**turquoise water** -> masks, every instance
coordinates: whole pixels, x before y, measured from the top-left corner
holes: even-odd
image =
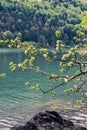
[[[61,87],[56,90],[57,94],[55,97],[51,96],[49,95],[51,94],[44,94],[41,92],[37,92],[30,90],[26,85],[25,87],[25,82],[29,81],[33,84],[40,84],[45,90],[45,88],[48,89],[52,87],[58,83],[50,81],[44,75],[37,73],[36,73],[33,71],[19,71],[12,73],[10,73],[9,64],[10,61],[15,61],[13,62],[20,63],[25,57],[25,56],[22,50],[14,49],[0,49],[0,73],[4,73],[5,72],[7,73],[7,77],[5,78],[0,78],[0,130],[4,128],[9,128],[18,123],[21,123],[28,119],[33,115],[39,111],[45,110],[46,107],[43,106],[48,102],[50,102],[56,100],[62,100],[66,101],[68,100],[72,100],[73,98],[72,96],[66,97],[63,92],[63,90],[66,88],[62,87]],[[46,70],[51,73],[52,72],[57,72],[59,68],[59,64],[57,61],[50,64],[46,63],[43,58],[37,57],[35,64],[40,65],[43,70]],[[69,83],[68,87],[70,85]],[[75,100],[75,95],[74,98]]]

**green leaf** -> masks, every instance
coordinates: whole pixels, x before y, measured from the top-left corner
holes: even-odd
[[[63,73],[64,71],[65,73],[65,69],[60,69],[59,72]]]
[[[40,71],[40,67],[38,66],[36,66],[35,69],[38,73]]]
[[[3,72],[1,75],[0,73],[0,77],[5,78],[6,76],[5,72],[4,74]]]
[[[26,82],[25,84],[26,86],[30,85],[30,82]]]
[[[85,29],[87,29],[87,11],[84,11],[84,15],[82,19],[82,24]]]
[[[46,56],[47,58],[48,52],[47,48],[41,48],[40,51],[41,55],[42,53],[44,57]]]
[[[82,104],[82,99],[78,99],[80,100],[76,100],[77,105],[78,104]]]
[[[56,30],[55,33],[56,37],[59,38],[60,38],[61,34],[62,33],[58,30]]]
[[[87,92],[84,93],[84,94],[87,99]]]
[[[14,64],[15,63],[11,61],[9,64],[10,66]]]
[[[57,95],[55,94],[57,93],[53,90],[49,92],[51,93],[50,94],[53,96]]]
[[[28,88],[31,90],[37,91],[40,90],[40,87],[37,83],[36,85],[32,85]]]

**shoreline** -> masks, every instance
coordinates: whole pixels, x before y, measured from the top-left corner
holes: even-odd
[[[54,103],[53,101],[52,106],[49,107],[51,107],[50,110],[54,110],[53,109],[57,111],[63,118],[68,119],[74,123],[74,124],[78,126],[82,126],[87,128],[87,108],[81,108],[81,106],[75,106],[77,105],[73,106],[75,105],[72,106],[71,104],[65,103],[61,105],[61,102],[57,101],[55,102]]]
[[[76,125],[78,126],[82,126],[87,128],[87,108],[81,108],[81,106],[77,105],[79,106],[73,105],[70,104],[72,103],[68,104],[70,103],[66,103],[62,101],[50,101],[52,102],[48,102],[42,106],[41,107],[40,109],[42,109],[42,111],[47,110],[53,110],[58,112],[62,117],[71,121]],[[40,110],[39,112],[41,112]]]
[[[39,112],[48,110],[52,110],[56,111],[64,118],[71,121],[77,126],[82,126],[87,128],[87,110],[86,108],[78,109],[76,106],[74,107],[73,108],[71,104],[68,104],[62,101],[51,101],[47,102],[42,105],[41,104],[38,106],[36,106],[36,107],[31,114],[32,115],[28,115],[23,118],[19,117],[21,118],[17,119],[7,118],[9,119],[8,122],[6,120],[7,125],[7,129],[6,127],[5,120],[3,123],[2,121],[3,127],[0,128],[0,130],[10,130],[11,127],[15,125],[24,125],[26,121],[30,120],[33,116]]]

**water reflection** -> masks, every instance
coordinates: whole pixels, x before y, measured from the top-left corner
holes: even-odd
[[[15,61],[13,62],[19,63],[23,61],[24,54],[22,50],[14,49],[0,49],[0,73],[7,72],[9,69],[9,62],[11,61]]]

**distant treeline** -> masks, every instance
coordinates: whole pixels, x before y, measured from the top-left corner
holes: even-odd
[[[14,39],[17,37],[19,37],[21,41],[32,41],[36,42],[39,47],[48,45],[51,46],[55,46],[56,41],[57,39],[55,35],[55,31],[58,30],[61,32],[61,37],[60,37],[65,44],[74,44],[75,42],[72,38],[76,36],[76,30],[82,30],[81,22],[82,16],[82,12],[87,9],[87,3],[86,5],[85,1],[77,0],[37,0],[35,3],[34,0],[2,0],[0,3],[0,38],[1,40]]]

